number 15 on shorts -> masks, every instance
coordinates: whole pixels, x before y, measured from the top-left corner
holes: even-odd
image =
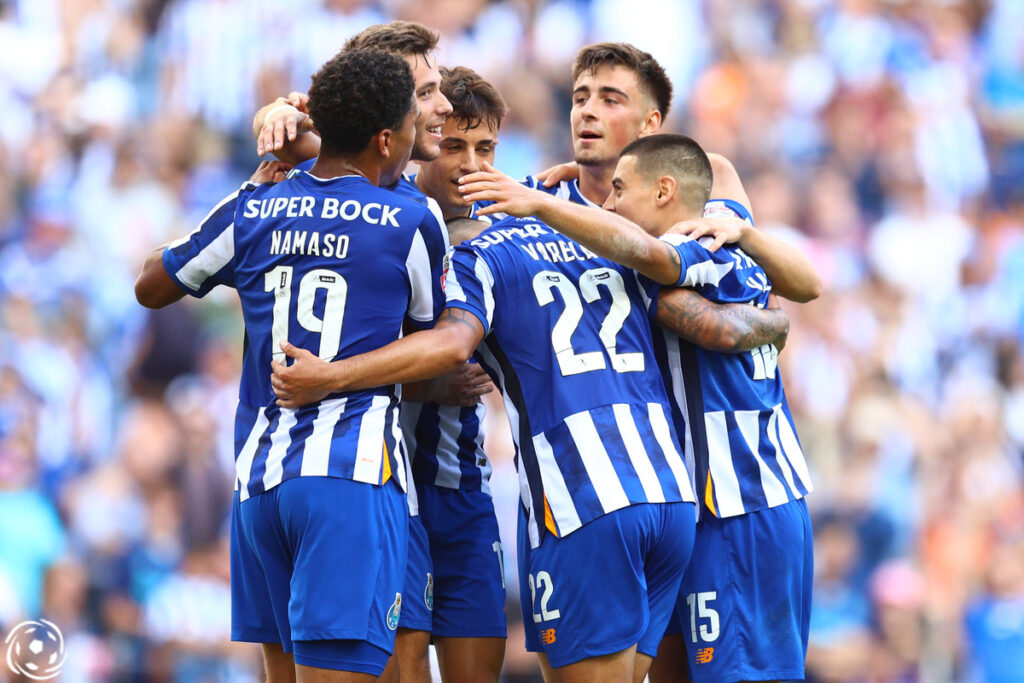
[[[717,598],[717,591],[703,592],[686,594],[686,601],[689,613],[689,618],[691,641],[695,644],[702,642],[707,643],[717,641],[720,631],[720,621],[718,611],[709,604],[714,602]]]

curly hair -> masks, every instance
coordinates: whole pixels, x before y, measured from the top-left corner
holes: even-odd
[[[459,66],[451,68],[440,68],[442,79],[440,90],[450,102],[453,108],[452,116],[456,119],[460,129],[466,131],[475,128],[483,122],[498,131],[501,121],[508,112],[508,107],[499,92],[487,81],[474,71],[466,67]]]
[[[393,21],[386,24],[378,24],[369,27],[347,40],[342,50],[367,49],[379,50],[403,56],[428,54],[438,47],[439,35],[420,23],[405,21]]]
[[[351,50],[340,52],[327,62],[312,76],[308,107],[314,125],[321,137],[322,148],[329,153],[353,154],[364,150],[373,136],[385,129],[396,129],[413,107],[414,83],[411,70],[404,59],[394,54],[375,50]]]
[[[673,87],[664,69],[650,53],[643,51],[628,43],[619,43],[605,42],[587,46],[581,49],[577,55],[573,71],[574,82],[584,73],[593,73],[602,66],[623,66],[634,72],[640,85],[654,100],[663,120],[667,117],[672,99]]]

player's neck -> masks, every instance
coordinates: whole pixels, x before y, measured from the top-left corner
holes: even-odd
[[[677,206],[670,208],[664,208],[656,215],[656,222],[652,230],[647,231],[655,237],[659,237],[665,234],[676,224],[690,220],[701,218],[701,214],[696,214],[682,207]]]
[[[329,155],[331,156],[321,155],[316,160],[309,173],[319,178],[328,179],[352,175],[357,175],[365,177],[374,185],[380,185],[382,170],[382,165],[374,160],[364,158],[364,155],[351,156]]]
[[[585,198],[599,206],[603,205],[611,191],[612,187],[611,183],[614,175],[617,160],[610,165],[579,165],[579,190]]]

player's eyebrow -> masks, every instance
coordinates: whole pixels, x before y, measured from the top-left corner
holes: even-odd
[[[623,183],[620,177],[616,177],[612,179],[611,184],[614,189],[619,190],[623,187]]]
[[[622,97],[627,100],[630,99],[628,94],[624,91],[620,89],[610,86],[603,86],[599,88],[599,94],[613,94],[618,95]]]

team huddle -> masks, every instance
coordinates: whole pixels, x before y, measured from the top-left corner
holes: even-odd
[[[140,303],[157,308],[225,284],[239,292],[246,333],[235,433],[236,489],[231,522],[232,640],[262,643],[269,681],[430,681],[428,645],[435,644],[443,681],[498,681],[506,640],[503,559],[484,449],[482,394],[496,388],[509,415],[521,496],[517,538],[520,597],[527,643],[549,681],[766,681],[803,679],[810,610],[813,540],[804,496],[813,489],[776,365],[790,326],[774,295],[801,302],[817,297],[821,279],[802,254],[756,230],[744,188],[732,165],[685,136],[661,132],[673,96],[671,82],[651,55],[625,43],[603,43],[582,48],[574,65],[571,119],[575,161],[518,182],[494,168],[505,103],[493,86],[469,68],[436,65],[437,34],[418,23],[394,22],[361,31],[313,76],[308,95],[293,93],[263,107],[253,119],[259,153],[278,156],[211,211],[193,233],[152,252],[135,286]]]

